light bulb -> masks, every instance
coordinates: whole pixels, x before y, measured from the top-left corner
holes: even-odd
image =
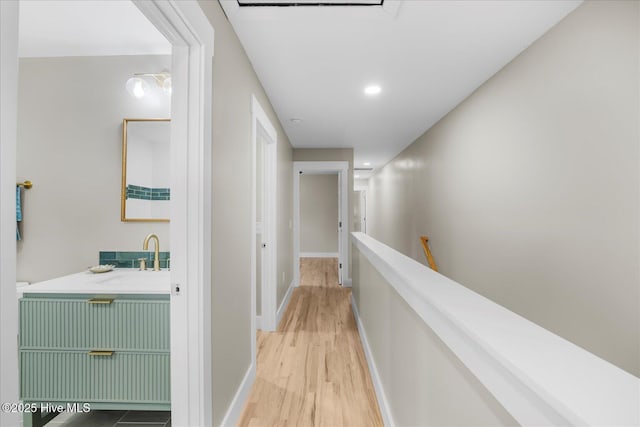
[[[365,86],[364,93],[370,96],[376,95],[380,93],[381,91],[381,87],[378,85],[371,85],[366,87]]]
[[[162,84],[163,90],[166,94],[171,95],[172,93],[172,81],[171,77],[167,77]]]
[[[146,81],[138,77],[132,77],[127,81],[126,86],[127,91],[133,96],[137,98],[142,98],[149,91],[150,87]]]

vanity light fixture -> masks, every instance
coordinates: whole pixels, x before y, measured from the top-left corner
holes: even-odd
[[[145,96],[149,92],[150,88],[149,84],[141,78],[137,77],[133,77],[128,80],[126,84],[126,88],[129,94],[137,98],[141,98]]]
[[[170,76],[166,78],[165,79],[162,85],[163,89],[163,90],[166,94],[171,95],[172,93],[172,80]]]
[[[126,86],[127,91],[133,96],[137,98],[141,98],[148,94],[150,90],[150,86],[146,79],[147,78],[152,78],[155,82],[166,94],[171,95],[172,88],[171,81],[171,74],[167,71],[163,71],[159,73],[136,73],[127,81]]]

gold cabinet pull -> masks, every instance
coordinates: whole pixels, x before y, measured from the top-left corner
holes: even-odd
[[[86,301],[90,304],[111,304],[114,300],[114,298],[93,298]]]
[[[93,351],[89,351],[88,354],[90,356],[113,356],[114,352],[115,351],[109,350],[91,350]]]

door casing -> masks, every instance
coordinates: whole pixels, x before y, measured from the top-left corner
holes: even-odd
[[[338,274],[341,279],[341,285],[345,287],[350,287],[351,285],[349,278],[349,248],[348,243],[349,221],[348,196],[348,182],[349,162],[345,161],[295,161],[293,165],[293,206],[294,210],[293,223],[293,227],[294,239],[293,244],[294,282],[295,286],[299,286],[300,278],[300,177],[301,173],[337,173],[339,184],[339,206],[340,220],[342,224],[339,235],[339,265],[342,271]]]

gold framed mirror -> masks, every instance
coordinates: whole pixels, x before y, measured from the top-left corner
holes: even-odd
[[[121,197],[121,222],[169,222],[170,213],[170,119],[166,118],[141,119],[136,118],[124,118],[122,128],[122,174]]]

